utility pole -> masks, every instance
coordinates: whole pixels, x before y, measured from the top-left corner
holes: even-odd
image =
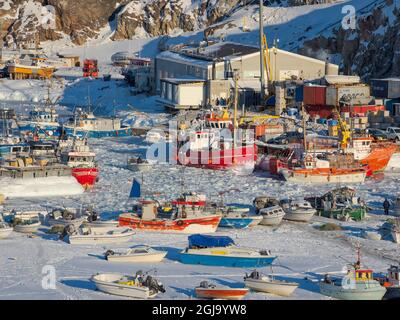
[[[264,43],[263,45],[264,39],[264,33],[263,26],[264,28],[263,17],[263,0],[259,0],[259,34],[260,40],[259,38],[260,44],[260,83],[261,87],[260,96],[261,104],[263,105],[264,104],[265,94],[265,83],[264,68],[265,70],[264,61]]]

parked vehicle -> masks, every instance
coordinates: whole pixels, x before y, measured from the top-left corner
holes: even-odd
[[[388,127],[386,130],[386,134],[388,138],[388,139],[393,140],[397,141],[395,142],[400,142],[400,128],[394,127]]]

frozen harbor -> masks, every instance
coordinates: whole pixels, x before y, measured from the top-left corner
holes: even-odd
[[[47,234],[44,226],[34,237],[13,233],[11,237],[0,242],[0,266],[3,271],[0,277],[0,299],[94,299],[113,299],[113,296],[98,292],[89,280],[92,275],[101,272],[118,272],[131,275],[138,270],[151,271],[165,284],[167,291],[159,298],[174,299],[194,299],[194,287],[204,280],[234,287],[242,286],[244,273],[252,271],[235,268],[184,265],[179,262],[179,253],[187,244],[187,235],[177,235],[137,232],[131,241],[121,246],[74,246],[57,240],[57,236]],[[355,262],[355,245],[361,243],[363,265],[384,273],[390,264],[399,259],[400,249],[398,245],[389,241],[377,241],[362,239],[361,230],[376,230],[385,220],[381,204],[385,196],[394,199],[398,191],[398,176],[389,174],[367,182],[357,188],[359,194],[373,210],[368,219],[362,222],[334,222],[343,225],[343,231],[319,231],[315,226],[329,219],[314,217],[310,224],[284,222],[279,228],[260,226],[250,229],[226,231],[219,229],[217,234],[229,235],[241,246],[269,249],[278,256],[273,269],[278,278],[298,281],[300,286],[291,299],[328,299],[321,295],[315,282],[328,272],[341,272],[348,262]],[[224,203],[250,207],[255,196],[266,195],[294,198],[322,194],[328,187],[299,186],[272,179],[260,172],[249,176],[237,176],[232,173],[164,165],[159,165],[144,174],[144,193],[163,199],[174,199],[184,190],[207,194],[210,200],[219,201],[218,192],[232,190],[223,196]],[[145,154],[147,146],[140,137],[112,138],[90,141],[99,162],[100,180],[94,189],[78,196],[37,198],[22,200],[9,200],[4,206],[4,210],[46,208],[60,205],[69,206],[93,205],[106,218],[116,217],[119,212],[129,209],[133,203],[128,196],[133,178],[143,178],[125,168],[128,157],[138,153]],[[137,244],[145,244],[168,251],[167,259],[156,265],[113,264],[104,260],[103,253],[108,249],[126,248]],[[44,266],[54,266],[56,274],[56,289],[42,289],[43,271]],[[246,299],[280,299],[279,297],[251,292]]]

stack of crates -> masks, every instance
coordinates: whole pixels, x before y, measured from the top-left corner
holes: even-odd
[[[339,134],[338,124],[338,120],[331,119],[327,121],[328,126],[328,130],[329,136],[332,136],[337,137]]]
[[[96,60],[90,59],[86,59],[84,60],[83,73],[83,77],[90,77],[97,78],[99,74],[98,63],[98,61]]]

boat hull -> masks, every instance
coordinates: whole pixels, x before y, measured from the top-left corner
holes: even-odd
[[[360,161],[363,165],[367,165],[373,173],[381,172],[385,170],[391,158],[396,151],[398,146],[394,145],[377,145],[373,146],[370,154],[365,158]]]
[[[240,300],[248,293],[248,289],[246,288],[232,288],[222,289],[214,288],[216,289],[210,288],[196,288],[195,291],[196,297],[206,299],[221,299],[236,300]]]
[[[365,180],[367,171],[363,170],[351,171],[346,173],[346,171],[337,171],[335,172],[328,169],[325,170],[321,169],[315,169],[309,170],[305,169],[295,170],[285,169],[281,169],[280,172],[286,181],[294,183],[305,184],[356,184],[363,183]]]
[[[202,233],[212,233],[216,231],[221,220],[221,216],[217,215],[194,218],[175,220],[155,220],[147,221],[143,220],[138,217],[128,214],[122,214],[119,218],[119,226],[124,227],[129,227],[129,228],[152,232],[181,233],[187,234]]]
[[[29,225],[15,225],[14,227],[14,231],[21,233],[33,233],[37,232],[38,228],[42,225],[41,224],[40,222]]]
[[[140,254],[124,255],[111,255],[107,257],[107,260],[111,262],[117,262],[138,263],[156,263],[160,262],[164,259],[167,254],[167,252],[159,252],[155,253]]]
[[[286,213],[283,219],[286,220],[297,222],[309,222],[312,218],[314,216],[315,212],[307,212],[301,213],[301,212],[299,213]]]
[[[246,288],[247,287],[255,291],[273,294],[281,296],[287,296],[285,297],[291,296],[296,289],[299,285],[300,284],[295,283],[291,283],[279,282],[275,281],[271,282],[257,279],[245,279],[244,284],[245,282]]]
[[[238,173],[243,174],[254,172],[255,165],[257,158],[257,149],[255,145],[250,145],[232,149],[209,151],[208,150],[202,151],[196,151],[190,150],[186,155],[178,154],[178,162],[183,165],[214,170],[233,170]]]
[[[247,228],[253,223],[253,219],[249,218],[231,218],[223,217],[220,222],[219,227],[225,228],[242,229]]]
[[[212,255],[198,254],[182,252],[181,255],[181,263],[188,264],[214,266],[234,267],[243,268],[257,268],[271,265],[275,258],[270,256],[266,257],[240,257],[236,256],[216,255]]]
[[[385,171],[390,172],[400,172],[400,153],[398,152],[396,153],[394,153],[390,159],[390,160],[385,170]]]
[[[332,297],[337,299],[344,300],[382,300],[382,299],[386,292],[386,288],[378,286],[372,288],[354,289],[343,289],[342,287],[330,284],[327,284],[321,281],[319,285],[320,287],[320,292],[324,295]]]
[[[117,130],[101,131],[85,130],[75,129],[75,132],[73,127],[64,127],[65,131],[68,135],[73,136],[74,134],[77,136],[89,138],[96,138],[117,137],[123,137],[130,136],[134,135],[134,130],[131,128],[125,128]]]
[[[120,279],[123,275],[115,274],[100,274],[92,277],[91,281],[95,283],[97,290],[113,295],[122,296],[139,299],[143,299],[154,298],[157,294],[151,292],[148,288],[144,287],[132,286],[124,285],[112,282],[110,281],[116,281]]]
[[[356,221],[360,221],[364,219],[367,215],[366,209],[364,208],[357,208],[353,209],[333,210],[318,210],[318,215],[328,218],[336,219],[340,220],[347,216]]]
[[[13,231],[13,228],[1,228],[0,231],[0,239],[5,239],[9,237]]]
[[[73,168],[72,170],[72,174],[76,179],[86,190],[92,188],[98,180],[99,172],[98,168]]]
[[[130,232],[122,233],[110,235],[101,235],[103,234],[95,235],[73,235],[68,237],[68,241],[70,244],[85,245],[108,244],[114,244],[123,243],[127,242],[133,238],[134,232],[132,231]]]

